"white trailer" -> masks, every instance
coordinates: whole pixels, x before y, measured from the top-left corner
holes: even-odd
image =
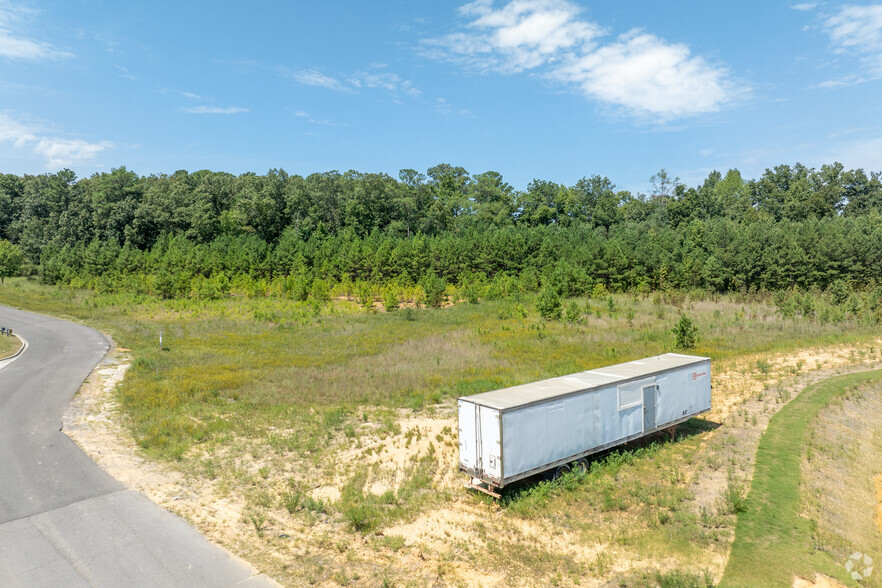
[[[654,357],[460,398],[458,402],[460,457],[460,470],[472,477],[468,485],[497,497],[496,490],[518,480],[553,469],[565,469],[574,463],[585,468],[588,455],[670,428],[711,409],[711,366],[709,358],[669,353]]]

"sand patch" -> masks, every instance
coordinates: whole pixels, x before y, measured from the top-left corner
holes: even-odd
[[[874,480],[876,496],[876,503],[874,511],[874,519],[879,530],[882,531],[882,474],[878,474]]]
[[[792,584],[793,588],[847,588],[844,584],[835,579],[820,573],[816,573],[814,580],[799,577],[795,577]]]

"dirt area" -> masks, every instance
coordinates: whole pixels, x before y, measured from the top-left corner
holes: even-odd
[[[882,474],[879,474],[874,481],[877,502],[874,513],[874,519],[878,528],[882,533]]]
[[[882,398],[879,384],[855,386],[823,407],[807,434],[801,470],[801,515],[810,521],[815,548],[828,554],[843,565],[861,585],[882,586],[882,578],[873,574],[873,561],[882,550],[882,540],[879,533],[880,480],[882,469],[882,436],[878,427],[882,419]]]
[[[793,588],[846,588],[846,586],[837,580],[821,573],[815,575],[814,580],[798,577],[794,578],[793,584]]]
[[[603,586],[610,576],[645,568],[648,562],[615,544],[613,533],[588,539],[574,527],[552,526],[551,522],[510,517],[490,534],[487,527],[504,514],[495,501],[474,499],[462,486],[464,479],[456,470],[458,455],[454,406],[437,407],[431,412],[399,411],[396,433],[389,435],[360,434],[357,447],[344,448],[336,455],[337,470],[327,483],[306,489],[311,499],[331,504],[339,501],[355,465],[368,466],[363,492],[381,496],[401,488],[412,465],[421,459],[434,458],[432,491],[445,492],[448,499],[378,532],[364,535],[348,531],[320,509],[304,518],[293,517],[279,504],[270,504],[258,515],[251,513],[241,491],[234,491],[224,479],[196,472],[181,473],[170,466],[145,460],[120,424],[112,390],[123,377],[131,359],[126,350],[116,349],[97,367],[71,405],[63,428],[98,464],[122,482],[189,521],[207,537],[248,560],[286,585],[379,585],[389,576],[409,585],[488,586],[553,582],[560,585]],[[879,363],[880,340],[860,347],[838,346],[777,355],[761,354],[713,365],[713,410],[706,419],[721,426],[702,434],[700,457],[684,474],[695,499],[689,502],[696,513],[717,508],[728,482],[727,464],[734,464],[743,483],[749,483],[757,443],[771,416],[807,385],[838,373],[869,368]],[[505,569],[486,569],[480,550],[535,549],[539,547],[592,572],[587,576],[552,578],[513,576]],[[726,563],[725,555],[715,555],[703,561],[718,582]],[[255,479],[264,462],[256,451],[240,460]],[[877,479],[877,524],[882,518],[882,480]],[[799,578],[800,586],[837,586],[817,577],[814,583]],[[656,569],[676,569],[677,561],[656,561]],[[731,544],[731,530],[723,532],[720,541]],[[266,486],[284,482],[268,480]]]

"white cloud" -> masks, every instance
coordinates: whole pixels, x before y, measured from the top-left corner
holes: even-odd
[[[640,114],[647,114],[663,119],[677,118],[715,111],[731,99],[734,92],[725,69],[712,66],[700,56],[693,56],[688,46],[681,44],[672,44],[650,34],[634,31],[620,37],[617,41],[579,58],[553,72],[552,77],[577,84],[585,94],[609,104],[620,106]]]
[[[233,64],[241,67],[258,68],[283,78],[289,79],[300,85],[318,87],[334,91],[351,94],[355,94],[364,89],[378,89],[389,93],[395,102],[399,102],[398,97],[405,96],[412,98],[418,98],[422,93],[410,80],[406,80],[394,73],[385,71],[389,66],[384,63],[371,63],[366,69],[360,70],[353,74],[341,74],[332,76],[316,68],[295,69],[285,66],[269,65],[251,61],[237,61]]]
[[[872,171],[877,172],[882,171],[882,137],[875,138],[862,138],[840,144],[834,147],[828,147],[828,152],[817,160],[823,163],[829,163],[835,161],[841,162],[849,169],[861,168],[868,172]]]
[[[496,9],[493,0],[477,0],[460,8],[460,13],[471,20],[461,30],[442,37],[425,41],[422,46],[423,53],[432,58],[450,61],[484,72],[495,71],[508,74],[531,71],[550,79],[577,87],[585,96],[629,113],[664,121],[718,111],[737,96],[751,91],[746,87],[739,87],[731,78],[727,68],[712,64],[702,57],[693,55],[688,45],[672,43],[648,33],[632,31],[603,46],[600,41],[606,33],[602,27],[581,17],[581,8],[566,0],[513,0]]]
[[[304,85],[322,87],[336,91],[351,92],[352,90],[337,79],[329,76],[316,69],[306,69],[297,71],[290,73],[290,77],[300,84]]]
[[[421,95],[421,91],[417,88],[413,86],[412,82],[408,80],[403,80],[396,74],[389,72],[378,73],[358,72],[348,81],[357,88],[379,88],[393,94],[403,94],[415,98]]]
[[[0,112],[0,142],[12,142],[15,147],[22,148],[29,143],[36,141],[37,137],[35,133],[37,129],[31,125],[27,125],[16,120],[10,112]]]
[[[0,1],[0,56],[6,59],[31,62],[57,60],[72,57],[72,54],[61,50],[49,43],[29,38],[20,31],[15,29],[21,28],[25,20],[34,15],[34,11],[20,6],[16,6],[6,1]]]
[[[445,99],[440,97],[435,100],[434,106],[436,113],[446,118],[454,113],[454,107]],[[460,116],[466,118],[476,118],[474,114],[469,110],[464,108],[460,108],[455,111],[455,113]]]
[[[467,26],[468,32],[457,32],[440,38],[427,40],[424,44],[429,56],[453,60],[481,70],[498,70],[513,73],[535,68],[555,60],[564,52],[588,49],[603,32],[597,25],[577,18],[582,8],[565,0],[513,0],[501,8],[495,10],[492,0],[477,0],[461,7],[459,11],[463,16],[475,18]]]
[[[90,143],[80,139],[67,139],[56,137],[44,137],[39,140],[34,148],[35,153],[43,155],[47,158],[47,167],[53,169],[66,167],[91,160],[99,153],[113,146],[111,142]]]
[[[46,169],[56,169],[86,162],[93,160],[98,153],[114,147],[113,143],[106,141],[94,143],[79,139],[74,139],[47,135],[41,126],[22,122],[10,111],[1,111],[0,116],[0,143],[8,142],[18,149],[24,149],[46,158]]]
[[[813,2],[809,3],[801,3],[795,4],[790,6],[791,9],[798,11],[804,11],[802,12],[810,11],[814,9],[818,6],[818,3]]]
[[[821,26],[830,38],[834,51],[839,54],[854,54],[860,58],[863,71],[859,74],[851,74],[840,79],[823,82],[819,87],[833,87],[858,83],[882,77],[882,4],[873,4],[869,5],[845,5],[836,13],[825,18]]]
[[[55,60],[72,57],[72,54],[57,49],[52,45],[48,43],[40,42],[16,36],[7,29],[0,28],[0,57],[4,57],[8,59],[26,61],[42,61]]]
[[[870,52],[877,52],[882,46],[882,4],[861,6],[851,5],[843,6],[838,13],[826,19],[824,25],[833,43],[844,48],[853,47],[861,51]]]
[[[250,111],[250,109],[241,107],[217,107],[202,105],[198,106],[190,107],[185,107],[181,109],[184,112],[195,114],[220,114],[227,115],[241,113]]]
[[[348,125],[344,123],[338,123],[328,120],[315,119],[308,112],[304,111],[297,111],[293,114],[297,117],[306,119],[310,124],[335,127],[347,127]]]

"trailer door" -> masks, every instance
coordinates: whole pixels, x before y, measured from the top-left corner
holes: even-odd
[[[459,430],[460,464],[465,468],[478,471],[480,445],[478,435],[478,406],[472,403],[464,402],[460,400],[458,404],[459,422]]]
[[[481,406],[480,411],[480,450],[482,474],[501,481],[502,466],[501,461],[501,442],[500,438],[501,430],[499,410]]]
[[[656,400],[657,386],[654,384],[642,387],[643,395],[644,417],[644,432],[649,431],[656,428],[657,424],[656,415]]]

